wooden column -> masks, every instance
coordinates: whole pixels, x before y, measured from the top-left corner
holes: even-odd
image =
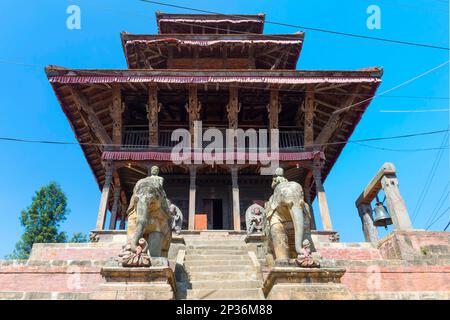
[[[324,230],[332,230],[332,225],[330,217],[328,205],[326,197],[324,188],[322,182],[321,171],[321,167],[320,160],[314,160],[313,173],[316,189],[316,191],[320,213]]]
[[[160,110],[160,104],[158,103],[157,92],[157,88],[156,84],[149,84],[148,89],[147,117],[149,121],[149,146],[155,147],[158,146],[158,114]]]
[[[365,203],[360,203],[357,208],[361,219],[362,224],[362,228],[366,242],[377,242],[378,240],[378,233],[377,229],[374,225],[373,223],[372,210],[370,203],[369,204]]]
[[[191,140],[193,147],[195,147],[194,134],[194,122],[200,119],[200,115],[201,105],[198,100],[197,89],[197,85],[193,84],[189,85],[189,93],[188,102],[185,106],[185,108],[188,114],[189,118],[189,129],[191,136]]]
[[[381,185],[384,191],[386,198],[387,206],[390,212],[391,218],[394,225],[397,230],[413,230],[412,224],[409,217],[405,202],[403,198],[400,193],[398,185],[398,180],[395,173],[393,174],[386,174],[381,180]]]
[[[173,67],[173,51],[174,47],[172,46],[168,46],[167,48],[168,52],[167,67],[168,69],[172,69]]]
[[[313,124],[315,107],[314,86],[312,85],[307,85],[306,88],[307,92],[306,92],[303,105],[304,117],[304,146],[306,150],[311,150],[314,143],[314,137]]]
[[[125,202],[124,201],[121,205],[120,216],[121,218],[119,228],[121,230],[125,230],[125,227],[127,219],[127,203]]]
[[[256,69],[255,58],[254,46],[252,45],[250,45],[249,50],[249,55],[248,60],[249,62],[248,69]]]
[[[116,228],[116,223],[118,215],[120,208],[120,191],[121,193],[120,186],[118,185],[116,185],[114,190],[113,199],[113,204],[112,208],[111,213],[109,228],[111,230],[115,230]]]
[[[238,175],[238,167],[234,166],[230,168],[231,172],[232,182],[232,188],[233,210],[233,220],[234,230],[241,230],[240,213],[240,200],[239,196]]]
[[[268,114],[269,120],[269,129],[277,129],[278,127],[278,117],[279,113],[281,110],[279,100],[279,94],[278,90],[274,89],[273,88],[270,92],[270,101],[267,107]]]
[[[189,195],[189,214],[188,229],[190,230],[194,230],[195,228],[195,221],[196,199],[196,167],[194,166],[190,166],[189,169],[190,176]]]
[[[229,126],[230,129],[237,129],[238,127],[238,113],[240,112],[240,108],[238,98],[238,88],[235,86],[230,86],[229,91],[229,101],[226,109],[227,111]]]
[[[122,144],[122,114],[124,110],[122,103],[120,84],[116,83],[112,86],[113,94],[111,108],[111,116],[113,121],[112,134],[112,141],[116,148],[117,147]]]
[[[96,230],[103,230],[104,226],[107,208],[108,198],[109,200],[110,187],[112,179],[114,165],[110,162],[105,163],[105,174],[104,185],[103,185],[101,197],[100,204],[98,212],[98,216],[96,226]]]

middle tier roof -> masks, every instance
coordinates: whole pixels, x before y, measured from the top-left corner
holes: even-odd
[[[211,35],[179,34],[137,35],[126,33],[121,33],[122,44],[129,69],[273,69],[295,69],[300,55],[304,37],[304,33],[276,35],[244,34],[215,34]]]

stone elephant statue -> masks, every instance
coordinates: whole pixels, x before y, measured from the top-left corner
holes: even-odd
[[[168,206],[168,201],[162,186],[161,180],[156,176],[150,176],[138,181],[134,188],[133,192],[127,212],[128,216],[128,229],[127,231],[128,241],[131,246],[131,251],[136,253],[136,248],[140,239],[143,238],[147,241],[150,257],[167,257],[172,237],[172,218]]]
[[[276,263],[288,262],[292,258],[296,259],[303,254],[303,241],[305,237],[305,229],[307,229],[307,237],[310,238],[310,233],[309,226],[311,218],[310,208],[304,200],[303,190],[301,185],[296,182],[285,181],[278,184],[275,188],[272,196],[266,204],[266,220],[265,231],[269,244],[269,248],[272,249]],[[289,246],[294,241],[295,255],[290,252]]]

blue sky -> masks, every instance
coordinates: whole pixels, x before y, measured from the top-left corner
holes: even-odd
[[[0,136],[35,139],[77,141],[48,83],[42,66],[50,64],[76,68],[126,68],[119,35],[121,31],[136,33],[156,33],[155,11],[170,12],[188,12],[132,0],[81,0],[77,1],[51,0],[32,1],[2,0],[0,4],[2,43],[0,54]],[[449,47],[448,2],[435,0],[419,0],[406,2],[398,0],[340,0],[307,1],[293,0],[214,1],[199,0],[195,1],[169,1],[172,3],[226,13],[254,14],[264,12],[269,20],[378,37],[433,44]],[[62,146],[0,142],[0,203],[0,257],[11,252],[22,231],[18,218],[20,211],[29,205],[35,190],[51,181],[57,181],[66,192],[71,213],[62,228],[70,233],[78,231],[88,233],[95,225],[100,193],[79,146]],[[363,241],[361,226],[354,202],[361,191],[384,162],[393,162],[397,167],[401,190],[411,215],[439,151],[405,152],[380,150],[350,143],[345,148],[325,184],[334,229],[340,232],[342,241]],[[389,89],[449,59],[448,51],[431,49],[325,34],[306,30],[305,42],[297,69],[355,69],[373,66],[383,67],[385,72],[379,92]],[[449,109],[449,99],[409,98],[414,97],[449,97],[449,70],[448,65],[383,97],[375,99],[351,138],[360,139],[446,129],[449,122],[449,112],[419,113],[384,113],[379,110],[406,109]],[[449,151],[445,150],[420,212],[414,222],[416,228],[425,228],[428,219],[449,180]],[[441,134],[416,138],[371,142],[370,146],[399,149],[439,147],[444,139]],[[81,7],[81,30],[67,30],[66,25],[66,9],[72,3]],[[376,3],[381,9],[381,30],[370,30],[366,27],[367,7]],[[265,33],[294,33],[298,29],[266,24]],[[443,230],[450,217],[448,212],[430,229]],[[439,212],[448,207],[448,197]]]

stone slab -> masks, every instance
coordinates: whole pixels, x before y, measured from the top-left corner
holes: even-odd
[[[267,299],[272,300],[317,300],[340,299],[352,299],[352,295],[345,285],[341,284],[340,279],[345,273],[345,269],[341,268],[310,268],[288,267],[275,267],[270,269],[264,282],[263,291]]]
[[[101,273],[106,283],[103,283],[90,295],[90,299],[97,300],[170,300],[174,299],[176,290],[175,274],[170,267],[141,267],[135,268],[113,267],[103,267]]]

